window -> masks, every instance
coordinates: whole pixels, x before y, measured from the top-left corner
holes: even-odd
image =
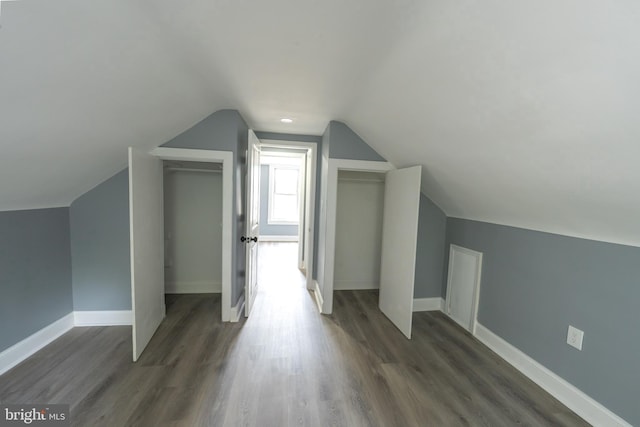
[[[269,203],[268,224],[297,224],[299,220],[299,197],[298,193],[299,185],[299,168],[294,166],[284,165],[275,165],[271,164],[269,168]]]

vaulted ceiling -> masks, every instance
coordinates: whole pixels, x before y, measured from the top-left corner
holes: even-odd
[[[377,151],[398,166],[423,164],[423,191],[449,215],[640,246],[640,3],[631,0],[466,1],[275,0],[271,1],[221,0],[168,1],[78,0],[25,0],[2,3],[0,18],[0,210],[68,205],[73,199],[125,166],[127,145],[151,148],[163,143],[220,108],[238,109],[253,129],[291,133],[321,134],[330,119],[344,121]],[[284,116],[295,119],[289,126],[279,122]]]

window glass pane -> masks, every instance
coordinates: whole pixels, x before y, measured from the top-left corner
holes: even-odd
[[[296,195],[298,187],[298,169],[288,169],[274,168],[274,192],[277,194],[283,194]]]
[[[273,200],[272,213],[273,215],[272,220],[279,221],[294,222],[298,222],[298,210],[297,195],[287,195],[275,194]]]

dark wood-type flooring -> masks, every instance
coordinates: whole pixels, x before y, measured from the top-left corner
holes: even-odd
[[[414,313],[413,340],[407,340],[377,309],[377,291],[336,291],[333,316],[320,315],[295,266],[295,244],[261,244],[260,289],[252,317],[235,324],[220,322],[220,299],[218,295],[193,295],[167,296],[167,316],[137,364],[131,362],[131,327],[95,327],[75,328],[0,378],[0,403],[70,403],[73,425],[84,426],[420,426],[579,426],[587,424],[439,312]]]

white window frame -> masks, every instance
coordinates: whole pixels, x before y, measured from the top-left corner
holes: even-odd
[[[273,210],[275,191],[275,169],[281,169],[296,170],[298,173],[298,183],[296,191],[296,201],[298,213],[300,212],[300,166],[289,164],[279,164],[271,163],[269,166],[269,183],[268,206],[267,224],[272,225],[298,225],[300,220],[290,221],[273,219]]]

